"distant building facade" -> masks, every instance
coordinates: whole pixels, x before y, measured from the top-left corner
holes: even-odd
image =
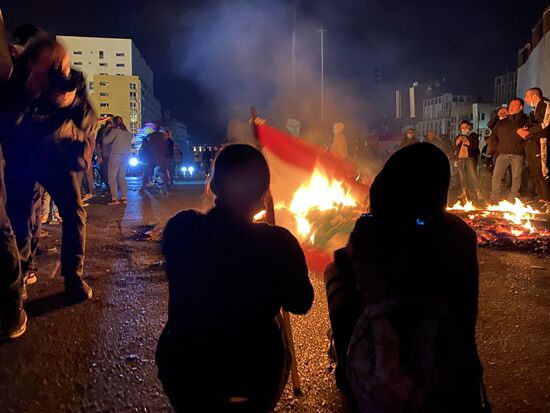
[[[73,67],[83,72],[85,76],[92,101],[99,114],[112,114],[122,116],[130,131],[135,134],[145,123],[160,120],[162,115],[160,103],[154,94],[154,74],[131,39],[85,37],[69,36],[58,36],[58,38],[67,48]]]
[[[473,103],[476,99],[472,96],[468,95],[456,95],[449,93],[442,94],[443,95],[423,100],[422,120],[417,125],[417,132],[418,136],[425,136],[428,131],[433,131],[437,134],[444,135],[451,133],[451,112],[456,106]]]
[[[527,89],[534,87],[540,87],[546,95],[550,94],[550,7],[547,7],[543,14],[542,18],[532,30],[531,37],[531,41],[520,50],[518,56],[517,96],[523,97]]]
[[[494,97],[493,104],[495,108],[497,108],[508,104],[513,98],[517,96],[517,71],[509,72],[502,75],[495,77],[494,84]]]

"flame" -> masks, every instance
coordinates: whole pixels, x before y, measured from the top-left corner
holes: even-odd
[[[296,230],[298,238],[303,242],[310,242],[312,245],[315,241],[315,234],[312,223],[309,216],[312,211],[325,211],[343,208],[344,207],[355,207],[359,204],[345,187],[342,182],[329,177],[320,169],[316,168],[313,172],[309,180],[296,190],[289,205],[277,204],[276,209],[286,209],[291,212],[296,223]]]
[[[468,201],[463,205],[459,202],[448,208],[451,211],[465,211],[463,212],[478,211],[483,217],[487,217],[494,213],[500,213],[502,218],[504,219],[514,226],[510,231],[514,236],[519,236],[524,234],[537,232],[537,229],[532,225],[531,220],[535,219],[537,215],[543,214],[542,212],[533,208],[529,205],[523,204],[517,197],[513,203],[508,201],[502,201],[494,205],[490,205],[483,209],[479,209],[473,205],[472,201]],[[471,214],[468,218],[473,219]]]

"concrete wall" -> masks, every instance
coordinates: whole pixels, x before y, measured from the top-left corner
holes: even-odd
[[[550,33],[548,31],[533,50],[524,64],[518,68],[518,74],[517,93],[519,97],[524,97],[526,90],[532,87],[540,87],[546,96],[550,95]]]

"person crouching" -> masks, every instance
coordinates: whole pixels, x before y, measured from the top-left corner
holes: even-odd
[[[266,160],[260,152],[249,145],[229,145],[221,151],[215,163],[211,188],[216,197],[215,207],[205,214],[192,210],[182,211],[172,218],[166,226],[163,244],[169,288],[168,321],[158,343],[156,357],[159,378],[169,399],[176,411],[200,411],[267,412],[274,408],[288,379],[289,353],[284,332],[279,321],[281,308],[295,314],[306,314],[312,305],[313,293],[303,252],[297,240],[284,228],[255,223],[252,219],[269,187],[270,175]]]

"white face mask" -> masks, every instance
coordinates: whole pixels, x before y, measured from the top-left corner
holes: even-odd
[[[468,129],[461,129],[461,133],[462,135],[466,135],[468,134],[470,130]]]

